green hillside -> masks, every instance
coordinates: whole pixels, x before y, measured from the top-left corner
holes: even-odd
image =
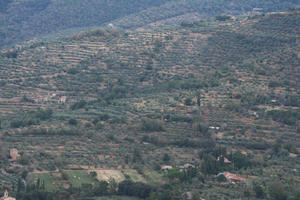
[[[300,5],[299,0],[267,0],[263,1],[253,0],[249,1],[237,0],[187,0],[136,0],[118,1],[114,0],[110,1],[100,0],[75,0],[71,1],[61,0],[52,1],[48,0],[25,0],[27,1],[18,0],[14,1],[7,0],[1,1],[0,8],[0,49],[4,48],[13,44],[45,35],[52,34],[57,32],[76,28],[87,29],[92,26],[102,26],[112,22],[119,27],[128,29],[134,29],[138,27],[144,27],[150,24],[151,26],[155,23],[162,24],[177,24],[185,20],[196,20],[211,17],[222,14],[230,14],[237,15],[241,14],[252,13],[254,8],[260,8],[262,12],[278,11],[296,7]]]
[[[16,1],[3,1],[3,6],[0,11],[0,32],[1,40],[0,47],[29,39],[42,35],[70,28],[81,27],[100,26],[115,19],[123,17],[129,14],[143,10],[150,7],[161,5],[171,0],[136,0],[118,1],[114,0],[110,1],[102,0],[71,0],[73,1],[61,0],[54,1],[48,0],[32,0],[24,1],[18,0]]]
[[[41,42],[0,52],[0,114],[1,118],[0,141],[0,185],[12,190],[22,176],[27,180],[29,189],[14,190],[23,198],[40,192],[45,195],[55,194],[52,199],[70,199],[110,195],[133,196],[144,199],[158,200],[167,199],[183,199],[188,191],[196,197],[210,199],[276,199],[277,195],[285,199],[297,199],[300,184],[299,163],[300,133],[300,55],[299,34],[300,10],[291,10],[286,12],[230,18],[223,16],[212,19],[183,23],[177,27],[135,32],[120,33],[115,29],[97,29],[50,42]],[[225,171],[235,174],[244,181],[233,183],[215,175]],[[8,150],[16,147],[20,155],[16,162],[9,161]],[[163,165],[171,165],[174,169],[167,172],[160,170]]]

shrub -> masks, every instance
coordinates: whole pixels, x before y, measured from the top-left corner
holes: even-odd
[[[170,154],[165,153],[163,157],[163,161],[165,162],[169,162],[171,159],[169,155]]]
[[[84,100],[81,100],[77,102],[72,105],[71,105],[70,109],[71,107],[71,110],[75,110],[84,108],[87,104],[88,103]]]
[[[186,21],[182,21],[180,25],[183,27],[193,27],[194,25],[194,23],[192,22]]]
[[[258,198],[263,198],[265,195],[264,191],[262,187],[262,186],[259,185],[255,183],[253,183],[253,189],[255,193],[255,196]]]
[[[189,123],[193,122],[193,119],[192,118],[188,116],[180,115],[173,114],[171,115],[172,114],[168,114],[164,116],[164,120],[165,119],[169,121],[180,122],[185,122]]]
[[[143,119],[141,125],[141,129],[144,131],[148,132],[152,132],[157,131],[157,132],[164,131],[164,128],[161,122],[156,120],[147,119]]]
[[[272,117],[273,120],[279,122],[281,122],[288,125],[295,125],[297,120],[300,119],[300,115],[298,111],[288,110],[289,111],[277,110],[270,110],[272,111],[268,111],[267,115]]]
[[[194,103],[193,102],[191,98],[186,98],[185,100],[185,104],[186,106],[190,106]]]
[[[21,120],[16,120],[11,122],[10,125],[12,128],[16,128],[28,126],[35,125],[40,123],[40,121],[44,121],[49,119],[52,117],[53,111],[50,109],[42,110],[44,109],[39,109],[36,111],[30,111],[25,114]]]
[[[119,195],[135,196],[141,198],[145,199],[145,198],[149,197],[153,189],[152,186],[146,184],[141,182],[135,182],[137,183],[130,181],[132,180],[126,180],[119,183],[118,192]]]
[[[225,108],[230,111],[238,112],[242,112],[243,108],[241,105],[242,104],[236,103],[231,102],[231,103],[226,104]]]
[[[97,177],[97,173],[94,171],[93,171],[89,173],[92,178],[93,178]]]
[[[24,130],[20,133],[23,135],[42,135],[46,136],[46,135],[50,136],[57,135],[79,135],[79,133],[80,133],[78,129],[65,129],[67,128],[54,129],[36,128],[34,129],[30,129]]]
[[[300,107],[300,96],[294,95],[288,95],[290,96],[286,96],[286,99],[284,103],[285,106],[291,106]]]
[[[50,109],[42,110],[44,109],[40,109],[36,111],[31,114],[36,118],[40,119],[41,120],[46,120],[51,118],[53,113],[54,112]]]
[[[63,180],[68,180],[69,178],[69,176],[64,170],[60,169],[60,172]]]
[[[235,165],[233,166],[237,169],[246,168],[251,166],[251,164],[250,159],[239,151],[235,152],[232,156],[232,161],[233,161]]]
[[[79,70],[75,68],[70,68],[67,72],[70,74],[74,75],[75,74],[79,73]]]
[[[218,21],[226,21],[231,19],[231,17],[227,15],[217,15],[215,19]]]
[[[25,155],[24,154],[19,158],[18,162],[22,165],[29,165],[29,158]]]
[[[70,119],[68,123],[73,126],[76,126],[78,123],[76,119]]]
[[[104,181],[101,181],[96,185],[94,194],[98,196],[105,195],[107,195],[109,191],[107,190],[109,190],[109,186],[108,182]]]

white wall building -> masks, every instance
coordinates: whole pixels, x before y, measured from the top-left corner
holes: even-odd
[[[0,198],[0,200],[17,200],[15,198],[11,197],[8,196],[8,192],[6,189],[4,192],[4,196]]]

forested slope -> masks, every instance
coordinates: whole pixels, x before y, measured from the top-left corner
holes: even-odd
[[[58,0],[54,1],[48,0],[34,0],[20,1],[22,0],[12,1],[7,1],[1,2],[2,6],[0,12],[0,47],[4,45],[33,38],[33,37],[65,29],[76,27],[80,27],[99,26],[115,19],[120,18],[132,13],[140,11],[151,7],[160,5],[172,0],[161,0],[157,1],[149,0],[130,0],[124,1],[114,0],[110,1],[104,0],[76,0],[72,1],[64,0]]]
[[[112,22],[119,27],[127,29],[134,29],[140,27],[147,27],[147,25],[155,23],[162,24],[177,24],[185,20],[197,20],[222,14],[227,14],[238,15],[252,12],[254,8],[261,8],[261,12],[279,11],[299,6],[299,0],[267,0],[263,1],[253,0],[249,1],[239,0],[180,0],[135,0],[121,1],[113,0],[109,1],[105,0],[75,0],[71,1],[65,0],[57,0],[53,1],[47,0],[18,0],[14,1],[10,0],[1,1],[0,8],[0,48],[22,41],[49,34],[54,34],[59,31],[62,32],[67,29],[80,28],[87,28],[93,26],[102,26],[108,23]]]

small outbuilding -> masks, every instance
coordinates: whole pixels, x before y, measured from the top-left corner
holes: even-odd
[[[10,161],[16,161],[20,156],[18,150],[16,148],[12,148],[11,150],[10,148]]]
[[[217,177],[221,175],[224,175],[228,182],[229,181],[232,183],[240,183],[245,181],[245,178],[240,177],[234,174],[227,172],[222,172],[224,173],[219,173],[217,176]]]
[[[173,167],[169,165],[162,165],[161,168],[162,171],[167,171],[173,169]]]

